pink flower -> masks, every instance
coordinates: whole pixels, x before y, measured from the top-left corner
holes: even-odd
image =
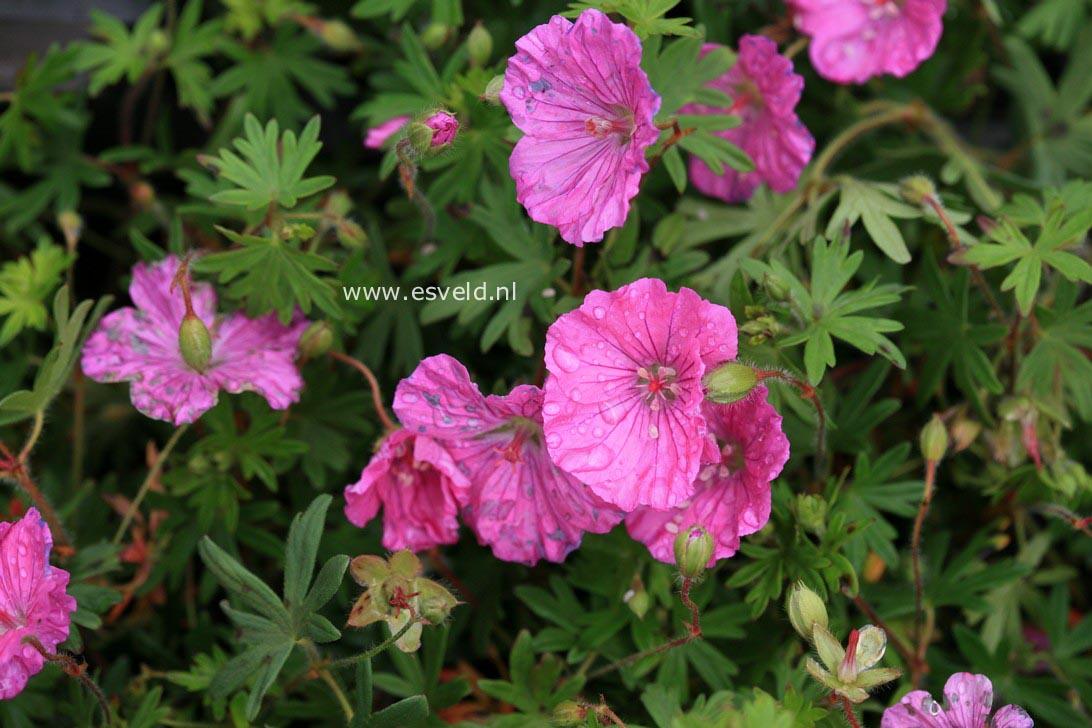
[[[542,558],[559,563],[579,544],[584,532],[605,533],[621,520],[622,515],[604,504],[576,479],[557,468],[550,459],[542,442],[542,391],[532,386],[518,386],[507,396],[483,396],[463,366],[450,356],[440,355],[423,360],[412,375],[398,384],[393,407],[406,428],[439,441],[451,455],[451,461],[434,465],[462,487],[463,517],[482,543],[490,545],[498,559],[532,565]]]
[[[517,198],[534,220],[557,227],[563,239],[575,245],[602,240],[605,230],[624,224],[631,200],[637,193],[641,177],[649,168],[644,152],[660,135],[652,120],[660,106],[660,97],[653,91],[640,64],[642,49],[636,34],[624,25],[611,22],[602,12],[588,8],[573,23],[557,15],[516,42],[517,53],[509,59],[501,99],[516,126],[525,133],[510,157],[510,170],[517,187]]]
[[[387,140],[401,131],[410,120],[410,116],[406,115],[402,115],[390,119],[374,127],[368,129],[364,144],[365,147],[371,149],[379,149],[383,147]]]
[[[710,430],[722,444],[720,462],[703,465],[696,480],[694,495],[674,509],[667,511],[641,508],[627,516],[626,525],[632,537],[644,543],[657,560],[674,564],[673,542],[679,531],[700,525],[714,537],[715,550],[707,566],[713,566],[717,560],[734,555],[739,549],[740,537],[756,532],[768,522],[771,508],[771,482],[780,472],[789,455],[789,443],[781,429],[781,417],[766,400],[767,389],[759,385],[750,395],[741,401],[726,405],[705,402],[706,419]]]
[[[437,545],[455,543],[458,539],[458,510],[457,485],[444,473],[455,469],[451,457],[440,445],[430,438],[418,435],[406,429],[398,429],[384,438],[378,450],[355,483],[345,488],[345,514],[349,521],[362,528],[377,515],[380,506],[384,508],[382,545],[387,550],[396,551],[408,548],[414,551],[426,550]]]
[[[640,506],[664,509],[674,507],[692,495],[701,460],[718,460],[719,454],[708,436],[704,413],[702,379],[706,369],[737,356],[737,333],[734,318],[726,308],[711,304],[686,287],[672,294],[659,279],[641,279],[614,292],[592,291],[581,307],[555,320],[547,332],[545,359],[550,376],[545,383],[544,424],[548,451],[558,465],[587,484],[600,498],[626,512]]]
[[[434,132],[431,144],[432,148],[452,143],[459,128],[459,123],[457,119],[447,112],[440,111],[431,115],[424,123],[428,127]]]
[[[77,607],[76,600],[65,592],[70,577],[68,572],[48,564],[53,541],[50,531],[36,509],[32,508],[16,523],[0,522],[0,628],[3,632],[0,636],[0,699],[11,699],[23,690],[29,678],[42,670],[44,658],[37,649],[24,641],[30,638],[36,639],[47,652],[55,652],[57,645],[68,638],[71,614]]]
[[[84,346],[81,363],[85,375],[98,382],[132,382],[130,394],[133,405],[146,416],[179,424],[192,422],[217,403],[220,388],[232,393],[251,390],[263,395],[273,409],[283,409],[298,400],[302,382],[294,362],[299,339],[308,322],[301,317],[290,326],[281,325],[274,313],[254,320],[239,312],[220,319],[215,314],[216,298],[211,286],[204,283],[190,284],[195,315],[206,325],[211,337],[211,357],[202,374],[184,361],[179,344],[179,327],[186,310],[182,296],[169,290],[179,262],[173,255],[153,265],[137,264],[129,292],[135,307],[122,308],[104,317]]]
[[[679,112],[686,114],[737,114],[743,122],[737,127],[714,133],[740,147],[755,163],[755,171],[743,173],[727,168],[722,175],[715,175],[702,160],[692,156],[690,160],[690,176],[696,188],[705,194],[731,202],[749,199],[757,186],[764,182],[775,192],[787,192],[795,187],[801,172],[811,158],[815,145],[814,139],[794,112],[804,86],[803,77],[793,72],[793,63],[777,53],[776,43],[762,36],[746,35],[740,41],[738,60],[728,72],[707,85],[731,96],[734,102],[730,108],[718,108],[696,104],[687,105]],[[717,48],[716,44],[704,44],[702,56]]]
[[[992,684],[987,676],[963,672],[951,675],[944,688],[945,706],[941,707],[927,692],[918,690],[906,694],[898,704],[885,710],[881,723],[881,728],[1031,728],[1035,723],[1023,708],[1013,705],[1007,705],[990,718],[993,696]]]
[[[809,52],[814,67],[825,78],[840,83],[863,83],[873,77],[889,73],[901,78],[913,71],[934,52],[942,32],[942,18],[947,8],[947,0],[788,0],[795,11],[795,24],[801,32],[811,37]]]

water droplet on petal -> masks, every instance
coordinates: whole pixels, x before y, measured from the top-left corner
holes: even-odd
[[[553,359],[560,368],[566,372],[574,372],[580,367],[581,361],[574,352],[562,345],[558,345],[553,350]]]
[[[596,306],[593,310],[593,314],[596,319],[602,319],[605,315],[605,309],[601,306]]]
[[[657,426],[651,423],[648,428],[648,434],[651,439],[657,439],[659,436],[659,431]]]

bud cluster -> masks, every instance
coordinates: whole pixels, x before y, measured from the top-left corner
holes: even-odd
[[[365,590],[353,606],[347,624],[361,628],[380,621],[386,622],[392,635],[396,634],[409,624],[409,628],[394,644],[404,652],[414,652],[420,647],[423,624],[436,625],[444,622],[459,602],[448,590],[438,583],[422,576],[423,569],[420,560],[408,548],[395,553],[388,559],[371,555],[358,556],[350,563],[350,574]]]

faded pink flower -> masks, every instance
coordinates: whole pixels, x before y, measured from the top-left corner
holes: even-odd
[[[771,482],[780,472],[789,456],[789,443],[781,429],[782,418],[766,400],[768,390],[760,384],[745,400],[725,405],[706,402],[704,406],[708,426],[721,445],[721,462],[703,465],[698,473],[695,494],[671,511],[640,508],[626,517],[627,529],[633,538],[644,543],[655,558],[666,563],[675,563],[673,544],[677,533],[700,525],[714,537],[715,550],[708,564],[711,568],[719,559],[730,557],[738,551],[741,537],[759,531],[769,520],[771,505]]]
[[[410,120],[411,117],[407,115],[401,115],[390,119],[374,127],[368,129],[364,144],[365,147],[371,149],[379,149],[383,147],[387,140],[401,131]]]
[[[81,363],[85,375],[98,382],[132,382],[130,394],[133,405],[146,416],[179,424],[192,422],[217,403],[220,388],[232,393],[252,390],[263,396],[273,409],[284,409],[297,400],[303,384],[294,362],[299,339],[308,322],[300,317],[289,326],[282,325],[274,313],[253,320],[238,312],[222,318],[215,314],[216,296],[210,284],[190,283],[194,313],[208,328],[211,338],[211,358],[203,373],[192,368],[183,358],[179,344],[179,327],[186,310],[182,296],[169,290],[180,261],[172,255],[156,264],[135,266],[129,292],[135,307],[122,308],[104,317],[83,348]]]
[[[29,638],[36,639],[47,652],[55,652],[57,645],[67,639],[70,627],[70,614],[77,609],[76,600],[65,592],[70,577],[67,571],[49,565],[49,558],[53,542],[49,528],[35,508],[31,508],[21,519],[13,523],[0,523],[0,652],[0,699],[12,699],[24,689],[29,678],[40,671],[45,662],[37,648],[23,642]]]
[[[811,37],[809,52],[812,63],[822,77],[840,83],[863,83],[869,79],[886,73],[901,77],[906,76],[933,54],[943,30],[942,19],[947,7],[947,0],[788,0],[795,12],[795,25],[802,33]]]
[[[459,128],[459,122],[455,117],[446,112],[439,111],[434,113],[424,122],[426,126],[433,130],[434,134],[432,139],[431,146],[436,147],[452,143]]]
[[[619,522],[623,515],[607,506],[575,478],[561,471],[549,458],[542,440],[542,391],[532,386],[519,386],[506,396],[483,396],[463,365],[449,356],[441,355],[424,359],[411,376],[398,384],[393,407],[406,428],[439,441],[451,456],[452,463],[435,463],[436,467],[464,488],[457,492],[464,497],[462,515],[482,544],[488,544],[499,559],[531,565],[543,558],[558,563],[579,545],[584,532],[603,533]]]
[[[726,73],[707,85],[732,97],[734,104],[727,109],[691,103],[679,111],[684,114],[736,114],[742,123],[734,128],[713,133],[740,147],[754,161],[755,169],[745,174],[726,167],[723,174],[717,175],[699,158],[691,156],[689,165],[691,181],[702,193],[731,202],[747,200],[763,181],[775,192],[788,192],[796,186],[801,172],[810,160],[815,146],[814,139],[794,112],[804,86],[803,77],[793,72],[793,62],[778,54],[776,43],[762,36],[746,35],[740,41],[737,63]],[[715,44],[704,44],[702,56],[719,47]]]
[[[345,513],[348,520],[361,528],[377,515],[379,508],[384,507],[382,546],[391,552],[409,548],[415,552],[458,541],[458,518],[459,499],[456,495],[457,486],[445,472],[452,472],[454,465],[451,457],[436,441],[403,428],[393,432],[384,438],[379,448],[357,482],[345,488]]]
[[[509,59],[500,98],[516,126],[525,133],[510,156],[510,171],[517,188],[517,198],[534,220],[557,227],[563,239],[575,245],[601,241],[606,230],[623,225],[643,174],[649,170],[644,151],[660,136],[653,120],[661,102],[640,66],[642,49],[639,39],[627,26],[611,22],[602,12],[588,8],[573,23],[557,15],[516,42],[517,53]]]
[[[594,291],[587,295],[581,307],[556,319],[547,332],[545,359],[550,376],[546,381],[543,412],[547,447],[556,464],[588,485],[603,500],[626,512],[642,505],[662,509],[672,508],[693,495],[700,462],[720,457],[708,436],[704,412],[702,378],[707,369],[737,356],[736,322],[728,309],[705,301],[687,287],[672,294],[659,279],[642,279],[612,292]]]
[[[945,704],[942,708],[926,691],[913,691],[904,696],[899,703],[885,710],[881,723],[881,728],[1031,728],[1035,723],[1023,708],[1015,705],[1007,705],[990,718],[993,701],[993,690],[991,681],[987,676],[963,672],[954,674],[947,681],[944,690]]]

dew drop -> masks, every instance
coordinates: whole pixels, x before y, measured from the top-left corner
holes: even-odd
[[[560,413],[561,409],[559,405],[555,402],[547,402],[543,407],[543,412],[544,414],[552,416]]]
[[[605,315],[605,309],[601,306],[596,306],[593,310],[593,316],[597,319],[602,319]]]
[[[553,351],[553,358],[557,365],[565,372],[574,372],[580,367],[581,361],[574,352],[562,345],[557,345]]]
[[[659,436],[659,431],[657,426],[651,423],[648,428],[648,436],[652,439],[657,439]]]

